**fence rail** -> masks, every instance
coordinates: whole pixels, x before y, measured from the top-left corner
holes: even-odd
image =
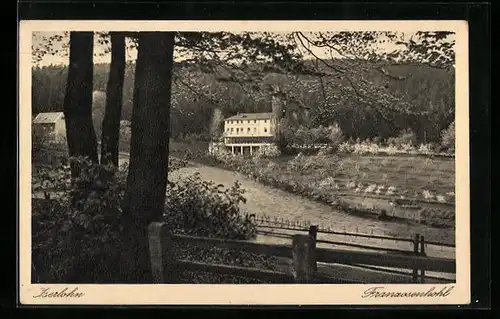
[[[269,229],[284,230],[308,232],[312,225],[311,221],[291,220],[279,219],[275,217],[263,216],[256,216],[255,219],[259,229]],[[390,240],[400,242],[414,243],[415,242],[414,238],[397,237],[384,235],[363,233],[361,232],[350,232],[333,230],[329,227],[322,227],[321,225],[317,225],[317,233],[328,234],[350,237],[355,237],[371,239]],[[435,241],[425,241],[425,245],[441,246],[446,247],[454,248],[456,245]]]
[[[183,260],[176,262],[176,267],[185,271],[210,273],[230,275],[238,277],[242,277],[256,279],[263,281],[269,282],[292,283],[294,282],[294,277],[290,274],[281,272],[266,270],[254,268],[214,264],[204,263]]]
[[[425,252],[417,250],[415,255],[395,254],[394,255],[371,252],[320,248],[316,247],[317,240],[314,225],[311,229],[310,233],[306,235],[299,234],[292,237],[291,245],[274,245],[255,243],[239,240],[229,240],[173,234],[169,234],[164,223],[152,223],[149,228],[150,253],[154,279],[156,283],[176,282],[180,271],[205,272],[252,278],[266,282],[281,283],[293,282],[298,283],[342,282],[343,278],[335,278],[334,272],[328,275],[327,267],[321,266],[321,272],[318,272],[318,263],[337,264],[372,267],[389,267],[399,269],[409,269],[413,271],[412,282],[425,282],[425,270],[443,273],[455,273],[455,260],[425,256]],[[291,273],[287,273],[262,269],[206,263],[183,260],[175,260],[174,242],[196,245],[198,247],[217,247],[291,259],[293,269]],[[408,277],[412,274],[407,272]]]

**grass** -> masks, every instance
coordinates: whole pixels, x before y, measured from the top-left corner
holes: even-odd
[[[454,191],[455,186],[454,161],[447,159],[428,159],[421,157],[384,157],[364,155],[344,155],[340,156],[328,155],[320,159],[313,156],[306,156],[306,161],[310,161],[312,165],[294,172],[287,169],[288,164],[294,159],[291,155],[272,160],[276,165],[276,174],[286,176],[303,184],[307,184],[326,179],[330,177],[340,182],[347,182],[351,181],[364,184],[386,184],[387,187],[392,186],[398,189],[407,190],[409,194],[420,193],[425,190],[438,194],[444,194]],[[269,162],[270,160],[262,160]]]

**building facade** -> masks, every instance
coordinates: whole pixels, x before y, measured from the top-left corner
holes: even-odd
[[[257,150],[264,145],[270,145],[275,143],[277,134],[278,126],[277,119],[274,113],[243,113],[224,119],[224,143],[227,148],[230,148],[233,154],[247,154],[251,155]]]
[[[34,130],[50,139],[57,141],[63,140],[66,136],[66,127],[65,120],[63,112],[48,112],[46,113],[40,113],[34,118],[33,123],[33,130]]]

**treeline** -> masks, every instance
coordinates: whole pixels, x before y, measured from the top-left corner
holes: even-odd
[[[249,88],[239,83],[224,80],[217,74],[203,72],[194,67],[182,68],[178,65],[174,67],[174,79],[172,91],[171,124],[171,136],[178,139],[189,138],[209,140],[211,136],[212,117],[216,109],[225,117],[241,112],[268,112],[272,110],[270,94],[265,91],[269,85],[279,86],[283,92],[291,92],[281,101],[287,122],[290,126],[316,128],[320,126],[327,127],[337,123],[346,138],[363,140],[377,138],[385,139],[397,136],[404,130],[412,130],[419,143],[440,142],[442,130],[447,128],[454,119],[454,71],[437,69],[422,65],[393,65],[382,70],[359,64],[359,69],[364,71],[365,79],[382,88],[412,105],[411,112],[393,107],[380,106],[362,101],[354,94],[345,93],[342,89],[349,85],[346,80],[332,76],[305,76],[295,77],[274,73],[268,73],[258,87]],[[62,111],[67,73],[67,66],[47,66],[33,69],[32,113]],[[122,119],[130,120],[132,111],[135,63],[126,63],[123,93]],[[106,88],[109,64],[96,64],[94,68],[94,90],[104,92]],[[96,92],[94,99],[95,126],[98,134],[105,100],[102,94]],[[322,71],[327,71],[327,66],[317,66]]]

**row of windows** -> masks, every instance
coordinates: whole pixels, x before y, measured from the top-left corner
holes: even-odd
[[[241,132],[242,134],[244,131],[244,129],[236,128],[236,132],[237,134]],[[228,128],[227,127],[226,132],[232,132],[230,133],[234,132],[234,128]],[[247,131],[249,134],[251,131],[251,130],[248,126]],[[256,129],[254,126],[253,131],[255,133],[256,133]],[[264,128],[264,132],[268,133],[267,132],[267,128]]]
[[[230,120],[226,122],[229,124],[242,124],[245,122],[242,120]],[[251,120],[247,120],[247,123],[250,124],[251,122]],[[257,123],[257,120],[253,120],[253,123]],[[263,120],[265,124],[268,120]]]

